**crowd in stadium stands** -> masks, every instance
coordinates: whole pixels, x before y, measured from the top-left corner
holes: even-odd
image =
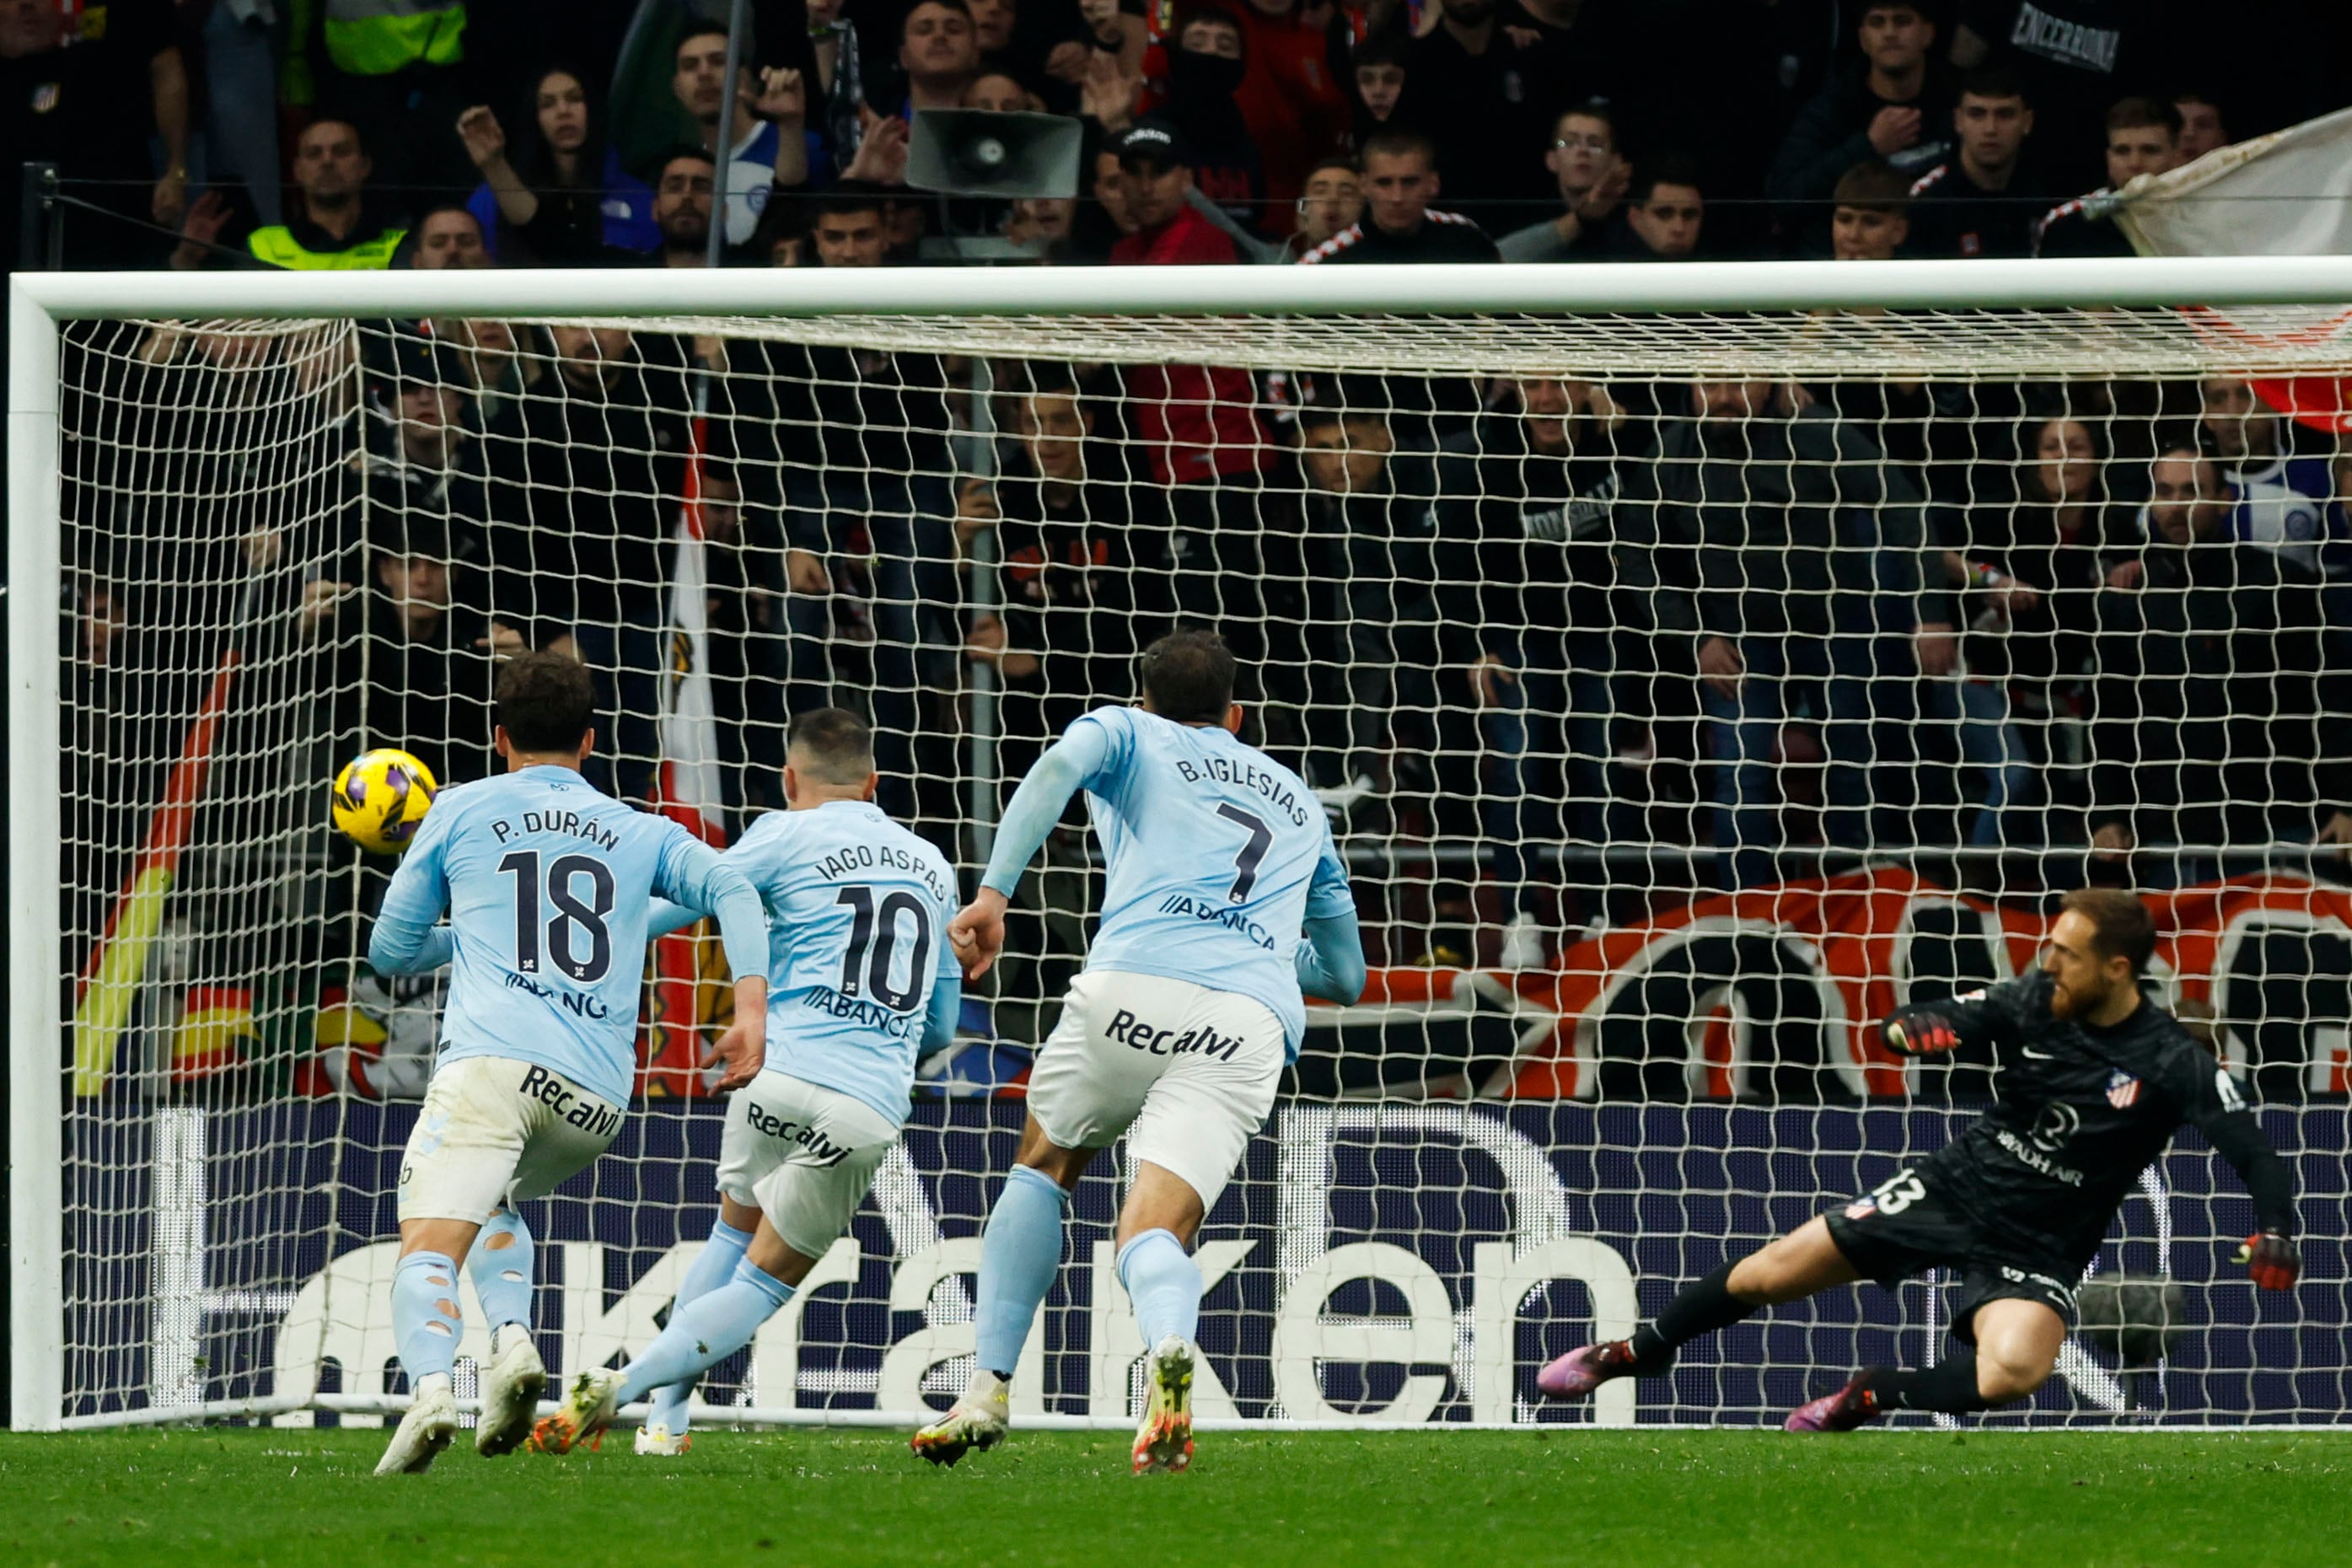
[[[1008,777],[1090,701],[1128,697],[1132,652],[1177,619],[1217,623],[1255,668],[1261,738],[1300,761],[1342,826],[1486,841],[1486,959],[1539,962],[1547,932],[1626,914],[1603,891],[1687,879],[1529,847],[1659,839],[1654,772],[1680,753],[1697,782],[1685,837],[1718,847],[1718,886],[1806,873],[1812,842],[2097,845],[2352,839],[2342,638],[2352,635],[2352,458],[2271,411],[2246,385],[1675,383],[1259,374],[1219,367],[998,364],[983,395],[968,363],[915,353],[448,320],[376,333],[355,404],[289,339],[160,332],[116,358],[112,395],[150,412],[152,483],[88,476],[103,545],[75,566],[85,680],[101,686],[135,643],[233,620],[241,581],[276,544],[226,526],[169,544],[150,498],[209,494],[187,467],[279,395],[218,374],[276,354],[286,387],[320,378],[317,441],[357,430],[348,487],[321,514],[359,519],[303,589],[294,624],[350,702],[341,725],[478,774],[491,660],[523,645],[571,646],[607,679],[606,784],[637,798],[652,790],[657,687],[669,662],[667,545],[682,500],[699,499],[730,807],[772,805],[784,712],[863,692],[885,737],[886,805],[940,821],[959,814],[956,692],[986,672]],[[0,0],[0,89],[8,147],[58,166],[65,265],[300,268],[706,266],[772,267],[1639,260],[2130,255],[2099,194],[2352,99],[2347,6],[2253,0],[754,0],[732,82],[723,5],[583,0]],[[958,108],[1076,116],[1087,138],[1074,199],[947,199],[908,185],[912,113]],[[1001,570],[976,609],[971,563],[985,535]]]

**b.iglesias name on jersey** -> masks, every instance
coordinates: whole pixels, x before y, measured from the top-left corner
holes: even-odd
[[[1287,816],[1294,827],[1305,827],[1310,819],[1291,781],[1253,764],[1248,759],[1213,755],[1196,759],[1175,758],[1173,767],[1187,783],[1201,783],[1205,779],[1254,793]]]

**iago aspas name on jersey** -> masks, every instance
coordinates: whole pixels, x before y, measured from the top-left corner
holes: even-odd
[[[931,862],[909,847],[885,844],[850,844],[832,851],[813,864],[816,875],[829,881],[838,881],[878,868],[899,871],[918,878],[936,899],[952,907],[956,901],[954,893]]]

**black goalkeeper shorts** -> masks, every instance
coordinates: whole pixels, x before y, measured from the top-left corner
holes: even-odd
[[[2056,1310],[2071,1330],[2076,1320],[2073,1286],[2082,1269],[2041,1249],[1986,1235],[1978,1221],[1936,1188],[1933,1166],[1906,1168],[1871,1192],[1826,1215],[1829,1232],[1839,1251],[1865,1276],[1890,1289],[1906,1279],[1935,1268],[1948,1268],[1957,1274],[1957,1294],[1951,1301],[1953,1332],[1965,1343],[1975,1343],[1972,1326],[1975,1310],[1990,1300],[2015,1300],[2036,1301]]]

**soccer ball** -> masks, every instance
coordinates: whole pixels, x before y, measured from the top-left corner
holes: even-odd
[[[433,774],[416,757],[398,749],[380,748],[363,752],[346,764],[333,783],[331,815],[335,826],[362,847],[376,854],[395,855],[404,850],[424,819],[438,787]]]

